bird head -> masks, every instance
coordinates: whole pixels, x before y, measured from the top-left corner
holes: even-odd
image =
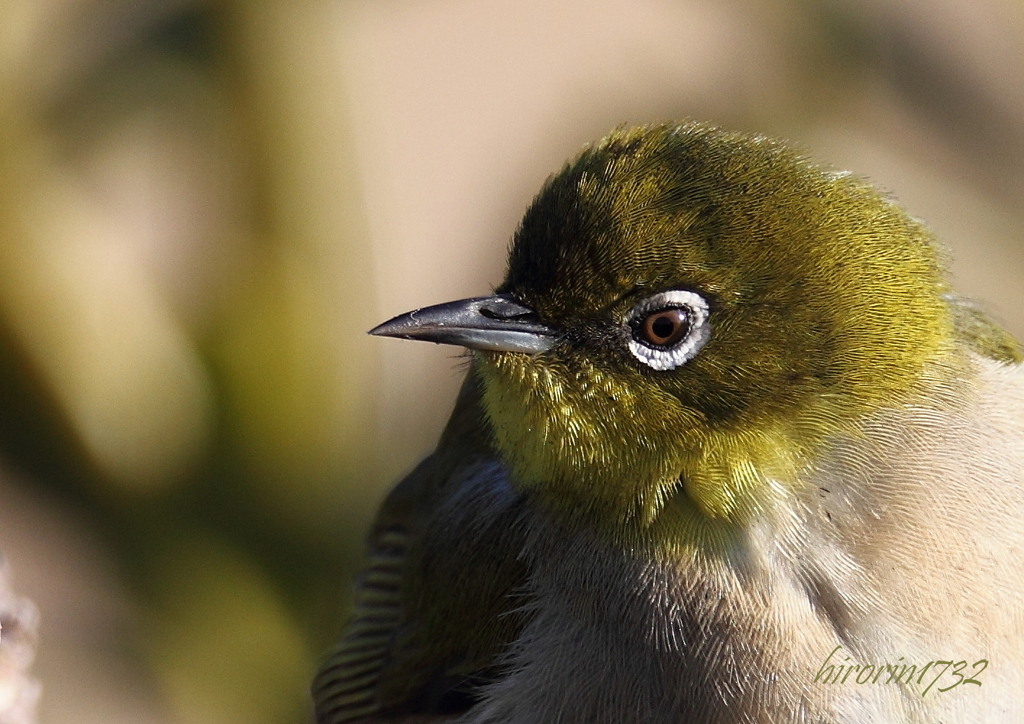
[[[403,315],[373,330],[377,334],[460,344],[471,349],[494,442],[517,488],[547,510],[633,542],[679,535],[679,527],[730,524],[754,514],[799,477],[835,435],[857,435],[858,422],[877,411],[909,403],[950,370],[955,330],[942,263],[929,232],[895,203],[860,179],[816,165],[782,143],[693,123],[618,130],[589,148],[549,179],[527,211],[511,243],[506,277],[493,296],[440,305]]]

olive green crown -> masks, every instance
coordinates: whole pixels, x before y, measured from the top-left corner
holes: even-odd
[[[829,436],[854,432],[859,419],[879,409],[901,405],[920,393],[953,362],[956,332],[944,267],[929,232],[895,203],[858,178],[816,165],[781,142],[690,123],[615,130],[549,179],[525,215],[510,248],[507,277],[499,289],[533,308],[542,322],[562,331],[562,342],[544,354],[480,353],[476,368],[484,383],[484,403],[499,448],[518,486],[556,510],[602,520],[613,530],[650,528],[668,508],[689,510],[683,517],[728,520],[756,508],[773,483],[790,484]],[[674,370],[656,371],[632,358],[624,342],[626,314],[638,301],[669,288],[691,290],[705,297],[710,308],[710,339],[695,358]]]

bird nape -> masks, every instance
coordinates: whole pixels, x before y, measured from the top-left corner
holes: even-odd
[[[389,494],[369,535],[369,564],[356,584],[351,622],[315,677],[313,693],[319,723],[456,720],[469,724],[593,724],[785,722],[1024,722],[1024,366],[1021,346],[976,305],[954,294],[934,240],[924,225],[859,178],[815,164],[783,143],[692,122],[615,130],[548,179],[514,235],[505,279],[493,295],[419,309],[378,326],[372,334],[460,345],[472,350],[472,365],[437,449]]]

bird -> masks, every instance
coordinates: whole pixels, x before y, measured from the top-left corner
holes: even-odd
[[[355,585],[350,623],[315,675],[311,691],[319,724],[445,722],[464,724],[665,724],[1022,722],[1024,713],[1024,349],[977,302],[953,291],[946,252],[926,226],[867,180],[818,162],[786,142],[694,121],[617,128],[550,176],[528,208],[510,243],[505,278],[488,296],[430,306],[390,319],[370,334],[462,346],[470,357],[466,378],[436,449],[388,494],[369,533],[367,565]]]

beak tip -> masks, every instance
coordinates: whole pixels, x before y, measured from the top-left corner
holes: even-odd
[[[386,321],[366,332],[372,336],[399,338],[457,345],[477,350],[524,352],[534,354],[550,348],[554,341],[553,330],[532,320],[522,319],[527,315],[532,315],[532,310],[504,296],[498,295],[491,297],[465,299],[415,310]]]
[[[402,328],[409,326],[394,323],[402,317],[384,322],[367,331],[367,335],[381,337],[403,337]]]

